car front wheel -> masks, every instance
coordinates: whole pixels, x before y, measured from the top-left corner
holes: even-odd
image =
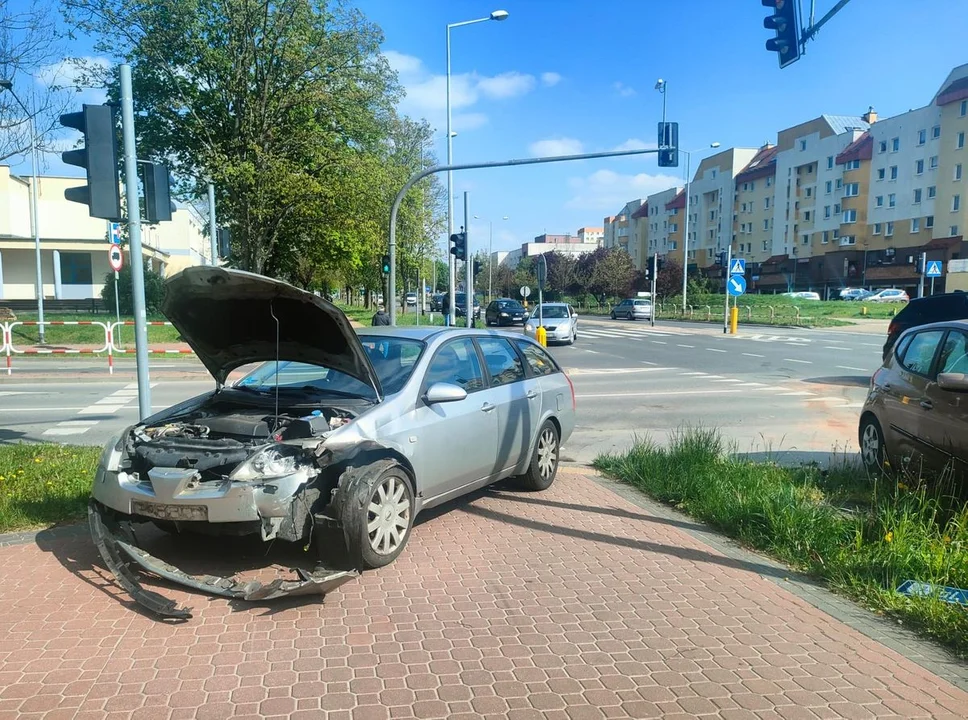
[[[540,429],[531,462],[526,473],[518,478],[518,485],[523,489],[531,491],[540,491],[549,488],[555,479],[559,463],[560,455],[559,437],[557,428],[551,420],[546,420]]]
[[[862,460],[869,473],[879,473],[883,471],[886,458],[886,448],[883,431],[877,419],[868,414],[861,422],[859,436]]]
[[[402,466],[394,461],[387,459],[362,468],[355,468],[351,471],[355,476],[345,489],[350,495],[342,503],[340,520],[344,530],[349,558],[354,565],[363,569],[379,568],[390,564],[401,554],[408,540],[412,526],[414,509],[414,496],[410,478]]]

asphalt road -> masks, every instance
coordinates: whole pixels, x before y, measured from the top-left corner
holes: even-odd
[[[589,463],[601,452],[621,451],[637,436],[664,442],[672,431],[687,424],[719,428],[740,452],[793,455],[800,459],[829,459],[830,453],[856,450],[856,420],[871,374],[880,364],[881,335],[858,332],[747,328],[736,336],[723,335],[721,328],[686,324],[616,321],[582,318],[576,345],[553,347],[551,352],[571,374],[576,390],[579,414],[576,431],[564,449],[564,460]],[[39,359],[19,362],[18,374],[0,377],[0,442],[35,441],[103,444],[112,434],[137,420],[137,391],[132,364],[121,362],[113,376],[108,376],[104,362],[79,359]],[[213,382],[195,360],[158,360],[152,363],[152,410],[158,410],[211,388]]]

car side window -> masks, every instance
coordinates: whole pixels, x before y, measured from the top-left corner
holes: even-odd
[[[472,340],[467,338],[449,342],[439,349],[429,364],[425,378],[425,386],[429,387],[436,383],[447,383],[457,385],[469,393],[483,389],[484,385],[481,364]]]
[[[950,331],[942,350],[939,363],[939,373],[968,373],[968,335],[957,331]]]
[[[933,360],[944,333],[942,330],[919,332],[912,338],[900,359],[901,366],[909,371],[926,377],[930,375]]]
[[[544,376],[553,374],[558,371],[557,367],[545,351],[541,348],[531,343],[523,341],[516,341],[517,346],[524,356],[527,363],[531,371],[534,376]]]
[[[479,338],[478,342],[484,356],[487,369],[492,381],[492,386],[499,386],[523,380],[526,376],[522,361],[508,340],[501,338]]]

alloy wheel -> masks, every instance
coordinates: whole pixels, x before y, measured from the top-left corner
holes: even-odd
[[[879,430],[873,423],[868,423],[864,429],[862,437],[862,458],[865,464],[869,468],[875,468],[879,466],[882,452],[882,442]]]
[[[540,435],[537,449],[538,457],[538,471],[543,480],[547,480],[553,476],[556,468],[558,457],[557,437],[553,429],[547,426]]]
[[[409,530],[410,522],[411,506],[408,487],[403,479],[391,475],[383,479],[370,499],[367,514],[367,532],[371,548],[379,555],[389,555],[396,551],[403,543]]]

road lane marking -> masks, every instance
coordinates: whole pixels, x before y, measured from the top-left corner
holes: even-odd
[[[787,362],[792,362],[804,364],[813,364],[812,361],[801,360],[788,358],[785,358],[784,361]]]
[[[833,350],[838,351],[850,351],[850,348],[844,347],[825,346],[823,349]]]
[[[753,382],[744,382],[740,385],[737,385],[737,387],[763,387],[767,386],[763,383]]]
[[[738,389],[724,389],[720,390],[708,389],[703,390],[689,391],[667,391],[645,392],[621,393],[578,394],[576,394],[576,399],[604,398],[623,397],[646,397],[669,396],[692,395],[725,394],[730,394],[740,392]]]
[[[577,368],[569,370],[569,375],[606,375],[650,372],[661,371],[671,371],[677,369],[668,367],[629,367],[625,368]]]
[[[684,372],[679,374],[682,376],[704,376],[707,374],[704,372]]]
[[[791,392],[778,393],[783,396],[812,396],[814,393],[806,391],[795,391]]]
[[[765,356],[763,355],[751,353],[741,353],[745,356],[752,357],[764,358]]]
[[[847,402],[845,398],[839,397],[830,396],[828,397],[821,397],[810,398],[804,401],[806,402]]]
[[[708,349],[706,350],[712,352],[725,353],[728,351],[721,349],[709,348],[705,348]]]
[[[849,366],[837,366],[838,369],[842,369],[863,372],[870,372],[870,370],[865,368],[861,368]]]
[[[662,341],[651,341],[655,344],[667,345],[669,343]]]
[[[728,378],[713,380],[713,382],[720,383],[742,383],[742,381],[738,379]]]
[[[688,348],[693,348],[696,346],[683,344],[678,344],[679,347]]]

